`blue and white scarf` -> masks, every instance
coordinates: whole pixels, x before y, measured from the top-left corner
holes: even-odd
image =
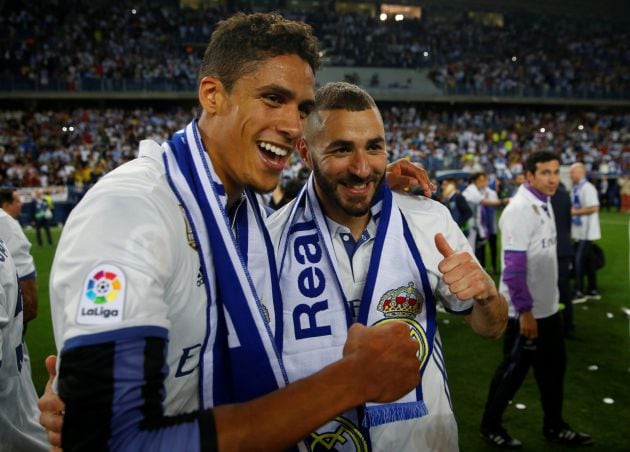
[[[575,208],[582,208],[579,193],[583,186],[586,184],[587,180],[584,178],[577,184],[572,187],[572,206]],[[583,225],[582,224],[582,219],[580,215],[575,215],[571,217],[573,225],[579,226]]]
[[[290,381],[302,378],[341,358],[348,329],[352,322],[351,309],[339,278],[339,270],[326,220],[315,192],[312,175],[292,206],[290,216],[283,229],[278,248],[277,260],[283,297],[283,316],[284,328],[283,359]],[[378,224],[367,277],[358,313],[358,322],[369,326],[397,319],[406,322],[420,345],[420,370],[421,375],[431,354],[436,330],[435,303],[424,264],[405,219],[393,200],[391,189],[384,183],[376,196],[371,209],[372,216]],[[362,409],[346,413],[338,419],[337,427],[347,429],[362,425],[369,444],[369,427],[397,421],[422,417],[428,413],[423,401],[421,384],[415,389],[394,403],[388,404],[369,403]],[[334,422],[324,427],[329,431],[336,432]],[[348,421],[355,426],[349,428]]]
[[[206,408],[227,403],[246,401],[285,386],[288,380],[282,363],[281,354],[282,334],[272,330],[282,324],[276,316],[281,312],[281,301],[272,247],[255,194],[247,190],[235,218],[235,226],[241,237],[238,243],[232,231],[226,210],[227,196],[201,141],[196,119],[162,145],[167,177],[173,191],[183,207],[197,244],[208,301],[206,313],[206,338],[202,346],[200,366],[200,406]]]

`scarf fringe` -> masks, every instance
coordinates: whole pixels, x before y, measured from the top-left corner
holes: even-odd
[[[428,414],[428,409],[423,401],[415,401],[417,402],[396,403],[380,405],[372,405],[366,407],[365,414],[363,421],[363,427],[369,428],[393,422],[420,418]]]

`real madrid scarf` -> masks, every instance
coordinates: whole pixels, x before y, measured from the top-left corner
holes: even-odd
[[[339,277],[339,270],[326,220],[315,192],[313,175],[294,203],[288,220],[283,229],[278,247],[278,266],[284,303],[283,310],[284,333],[283,359],[290,381],[302,378],[341,358],[348,328],[352,322],[352,314]],[[377,229],[367,277],[358,313],[358,322],[367,325],[375,325],[395,320],[402,320],[410,326],[411,334],[419,342],[420,374],[424,369],[432,350],[436,328],[434,299],[422,259],[405,219],[393,200],[389,187],[383,183],[377,194],[370,211],[377,224]],[[356,426],[370,427],[396,421],[421,417],[427,414],[420,386],[392,404],[367,403],[362,418],[358,412],[345,413],[337,419],[341,427],[348,429],[348,419]]]
[[[577,208],[581,208],[581,202],[579,194],[580,191],[587,181],[586,179],[582,179],[580,182],[572,187],[572,201],[573,207]],[[579,226],[583,225],[582,224],[582,217],[579,215],[575,215],[571,217],[573,225]]]
[[[244,204],[239,207],[235,221],[241,240],[237,243],[226,213],[227,196],[200,139],[197,122],[193,121],[163,144],[163,158],[169,183],[184,210],[198,248],[208,302],[206,313],[206,339],[202,346],[200,366],[200,405],[205,408],[227,403],[246,401],[284,386],[287,381],[279,350],[274,341],[274,327],[280,324],[274,313],[280,313],[280,296],[272,247],[255,195],[246,190]],[[282,343],[282,333],[277,333],[278,344]],[[261,293],[255,290],[266,287]]]

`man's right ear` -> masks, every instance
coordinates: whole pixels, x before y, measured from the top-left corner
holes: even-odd
[[[227,98],[227,94],[224,86],[218,78],[211,76],[206,76],[199,83],[198,95],[200,104],[205,112],[211,115],[220,114],[225,105],[225,102]]]
[[[312,169],[309,152],[308,151],[308,145],[305,139],[301,138],[297,141],[296,146],[302,160],[306,165],[309,169]]]

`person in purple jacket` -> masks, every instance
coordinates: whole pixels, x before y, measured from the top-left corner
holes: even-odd
[[[543,434],[548,440],[571,446],[587,445],[593,442],[589,435],[574,431],[562,417],[563,383],[566,365],[566,357],[562,321],[559,311],[558,268],[556,253],[557,232],[550,198],[556,191],[560,181],[559,172],[560,164],[558,156],[548,151],[540,151],[531,154],[525,162],[526,182],[520,187],[500,217],[499,226],[502,236],[503,271],[499,290],[509,302],[509,319],[504,339],[503,358],[492,379],[481,425],[481,436],[490,443],[501,448],[522,448],[522,442],[510,436],[502,425],[502,415],[509,402],[519,389],[531,366],[538,386],[544,415]]]

